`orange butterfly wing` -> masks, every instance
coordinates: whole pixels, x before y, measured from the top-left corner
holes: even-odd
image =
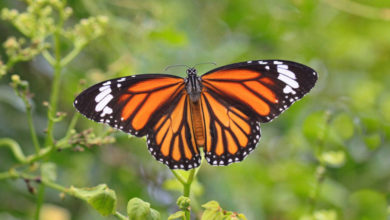
[[[184,92],[182,92],[161,117],[148,134],[147,139],[149,150],[157,160],[165,164],[172,169],[176,169],[178,168],[188,170],[199,166],[201,162],[201,158],[197,147],[195,141],[191,117],[189,96]]]
[[[74,105],[77,110],[88,118],[98,122],[104,123],[128,133],[138,136],[145,136],[151,127],[158,119],[163,109],[167,108],[176,97],[183,91],[184,85],[184,78],[161,74],[145,74],[143,75],[137,75],[109,80],[95,85],[84,91],[75,98]]]
[[[202,76],[202,82],[204,87],[220,95],[220,97],[229,103],[255,115],[255,119],[261,122],[268,122],[278,116],[292,104],[301,98],[313,88],[317,79],[317,73],[311,68],[295,62],[276,60],[266,60],[264,61],[251,61],[233,64],[221,67],[213,70],[207,73]]]
[[[178,168],[185,169],[189,169],[194,168],[200,165],[200,156],[194,140],[189,102],[189,98],[184,89],[184,78],[161,74],[145,74],[109,80],[95,85],[89,88],[76,97],[74,104],[77,110],[88,118],[111,126],[137,136],[142,136],[147,135],[148,148],[151,154],[159,161],[174,169]]]
[[[215,93],[204,91],[201,97],[202,109],[204,117],[205,129],[205,143],[204,148],[206,160],[212,165],[226,165],[243,160],[249,153],[255,149],[257,143],[260,138],[260,128],[256,120],[254,120],[247,114],[243,111],[229,104],[216,94]]]
[[[301,64],[289,61],[273,60],[264,60],[260,61],[251,61],[232,64],[212,70],[205,74],[201,77],[203,88],[202,96],[201,98],[206,130],[206,141],[205,148],[207,161],[213,165],[227,165],[231,163],[243,160],[255,147],[260,137],[260,127],[259,122],[268,122],[277,117],[293,103],[301,98],[312,89],[317,79],[317,73],[311,68]]]

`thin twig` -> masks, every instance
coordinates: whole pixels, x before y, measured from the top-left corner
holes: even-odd
[[[116,217],[121,220],[128,220],[128,218],[122,214],[117,211],[114,215]]]
[[[19,144],[14,140],[10,138],[1,138],[0,141],[0,147],[2,146],[9,147],[11,151],[15,157],[20,163],[24,163],[27,159],[22,150]]]
[[[31,104],[28,98],[24,92],[22,92],[21,95],[21,97],[25,105],[27,117],[28,124],[30,132],[30,136],[31,136],[36,153],[39,153],[40,149],[40,145],[35,129],[34,122],[33,124],[32,108]]]

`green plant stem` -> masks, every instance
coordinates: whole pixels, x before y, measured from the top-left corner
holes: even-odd
[[[63,24],[63,20],[60,15],[59,28],[55,31],[54,36],[55,58],[53,81],[51,91],[49,107],[48,112],[48,116],[47,135],[45,143],[46,143],[46,149],[50,149],[47,154],[49,154],[55,149],[54,138],[54,126],[57,109],[57,105],[59,92],[61,74],[62,70],[61,61],[61,54],[60,33],[60,29],[62,29]],[[40,208],[41,207],[37,206],[36,213],[36,219],[39,219],[40,215]],[[42,187],[42,195],[38,196],[44,198],[44,184]]]
[[[53,148],[55,147],[54,145],[53,128],[54,126],[57,108],[57,103],[59,91],[60,83],[60,79],[62,70],[61,59],[61,52],[60,37],[58,31],[54,34],[55,54],[54,75],[53,77],[52,90],[50,98],[50,102],[48,112],[48,121],[47,132],[46,145]]]
[[[39,219],[39,211],[44,200],[44,193],[45,187],[48,187],[69,195],[85,201],[86,199],[80,196],[76,191],[72,189],[72,187],[68,188],[51,181],[47,179],[43,178],[42,180],[41,178],[41,184],[38,192],[37,203],[37,207],[35,217],[36,220]],[[0,179],[13,178],[17,178],[33,180],[38,178],[37,177],[24,172],[21,172],[14,169],[10,169],[8,172],[4,172],[0,173]],[[118,219],[123,220],[127,220],[128,218],[119,212],[114,213],[114,214]]]
[[[30,131],[30,136],[31,136],[36,153],[39,153],[40,149],[40,146],[35,129],[33,121],[32,111],[32,107],[28,99],[25,94],[22,94],[22,98],[25,104],[26,108],[27,118],[28,124]]]
[[[5,179],[12,178],[12,174],[9,172],[3,172],[1,173],[0,174],[0,180]]]
[[[114,215],[116,217],[121,220],[128,220],[128,218],[122,214],[117,211]]]
[[[190,173],[186,182],[183,186],[184,187],[183,191],[183,195],[186,197],[189,197],[190,195],[191,184],[192,184],[194,178],[195,170],[197,169],[192,169],[190,172]],[[184,210],[185,214],[187,220],[190,220],[191,213],[189,209],[185,209],[187,210]]]
[[[65,66],[70,62],[80,53],[83,48],[84,48],[85,44],[82,45],[74,47],[72,51],[67,54],[61,61],[61,65],[64,66]]]
[[[5,146],[5,147],[9,147],[14,156],[18,162],[23,163],[25,162],[27,158],[25,156],[19,144],[14,140],[10,138],[1,138],[0,141],[0,147]]]
[[[183,186],[184,187],[183,192],[183,196],[188,197],[190,196],[190,191],[192,182],[193,182],[195,171],[195,169],[193,169],[189,171],[190,173],[187,180]]]
[[[48,50],[46,50],[42,51],[42,53],[43,57],[47,60],[50,65],[54,66],[56,61],[52,55],[50,54]]]
[[[197,173],[196,170],[198,169],[191,169],[187,178],[187,180],[184,180],[183,176],[181,175],[176,171],[172,169],[171,170],[171,171],[179,182],[183,185],[183,196],[187,197],[191,197],[190,196],[191,185],[194,179],[195,174]],[[186,220],[190,220],[190,217],[191,213],[189,209],[183,210],[185,213]]]
[[[39,220],[40,215],[40,211],[44,200],[45,190],[45,185],[41,184],[38,188],[37,201],[35,213],[35,220]]]
[[[184,186],[186,183],[184,179],[180,174],[175,171],[176,170],[171,169],[171,171],[178,181]]]

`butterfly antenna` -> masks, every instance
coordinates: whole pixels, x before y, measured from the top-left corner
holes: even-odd
[[[191,68],[187,65],[183,64],[175,64],[177,65],[172,65],[168,66],[163,70],[166,71],[171,68],[175,67],[179,67],[183,66],[189,68],[187,69]]]
[[[204,63],[199,63],[194,65],[193,68],[194,68],[199,65],[208,64],[218,65],[214,62],[202,62]]]

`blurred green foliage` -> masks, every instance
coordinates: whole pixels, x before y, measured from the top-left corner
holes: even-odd
[[[388,219],[390,194],[390,71],[390,2],[381,0],[316,0],[290,0],[192,1],[170,0],[164,1],[90,0],[68,0],[67,4],[74,11],[64,25],[69,28],[59,46],[66,53],[71,52],[76,41],[81,53],[63,69],[58,111],[67,113],[63,120],[55,125],[54,137],[59,138],[64,135],[75,111],[71,103],[80,87],[80,80],[84,78],[83,88],[106,79],[138,73],[162,72],[165,67],[172,64],[193,64],[209,61],[222,65],[238,61],[260,59],[287,59],[307,64],[319,72],[319,81],[311,93],[270,124],[262,124],[262,138],[257,149],[243,162],[225,167],[213,167],[203,163],[193,187],[195,197],[191,198],[191,210],[199,220],[206,208],[200,205],[214,199],[225,209],[244,213],[247,219],[307,219],[323,220],[346,219]],[[178,210],[175,202],[181,189],[168,169],[153,159],[147,151],[145,140],[119,132],[112,133],[104,126],[80,117],[76,130],[81,131],[92,128],[93,132],[80,132],[75,142],[82,145],[54,152],[41,169],[43,178],[80,189],[96,186],[105,188],[98,191],[99,196],[117,199],[117,209],[125,214],[127,201],[135,197],[140,197],[161,214],[162,220]],[[0,47],[0,138],[7,137],[17,140],[26,154],[34,153],[23,100],[16,95],[9,83],[15,81],[11,75],[18,74],[28,85],[32,112],[38,141],[42,143],[45,137],[47,107],[41,104],[50,99],[53,68],[40,53],[48,47],[41,39],[54,32],[47,23],[42,23],[42,29],[36,30],[25,26],[21,34],[10,22],[15,12],[7,11],[0,22],[0,41],[4,47]],[[30,219],[35,210],[36,196],[30,193],[22,179],[0,180],[0,219]],[[52,210],[75,219],[115,219],[102,216],[83,201],[47,188],[44,203],[43,211]],[[13,155],[7,148],[0,148],[0,172],[8,170],[15,162]],[[23,1],[3,0],[0,4],[0,9],[7,8],[22,12],[27,7]],[[15,22],[17,26],[40,22],[51,11],[43,11],[40,17],[23,17]],[[6,67],[10,53],[19,61],[32,60],[15,64],[11,70]],[[105,31],[89,26],[90,22],[108,22]],[[91,134],[98,143],[108,143],[98,147],[79,140],[91,140]],[[95,139],[105,135],[109,132],[117,141]],[[103,35],[87,45],[93,31]],[[173,74],[184,76],[184,70],[178,68],[168,70]],[[199,72],[206,72],[212,66],[199,66]],[[109,206],[101,209],[104,214],[113,213]],[[101,207],[95,200],[84,199],[94,206]],[[28,187],[38,188],[39,183],[31,183]],[[36,36],[31,42],[24,39],[29,36]]]

